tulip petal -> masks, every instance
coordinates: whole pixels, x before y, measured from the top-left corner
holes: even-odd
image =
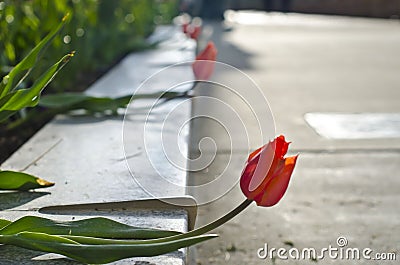
[[[292,172],[293,172],[297,158],[296,156],[285,158],[290,142],[286,142],[284,136],[280,135],[270,142],[250,154],[241,175],[240,186],[242,191],[247,198],[247,199],[255,201],[260,206],[271,206],[276,204],[283,196],[288,186]]]
[[[256,201],[258,206],[263,206],[267,207],[272,206],[279,202],[285,193],[287,189],[291,176],[295,166],[296,162],[298,156],[291,157],[285,158],[283,170],[272,179],[268,184],[261,199],[261,200]]]
[[[277,164],[277,157],[275,153],[276,149],[276,142],[274,141],[267,144],[261,151],[259,156],[259,160],[257,161],[257,165],[251,177],[250,183],[248,188],[251,192],[257,189],[263,189],[271,177],[273,173]],[[260,164],[258,161],[261,161]]]
[[[275,154],[277,158],[279,158],[283,159],[284,155],[287,153],[288,147],[290,143],[285,141],[285,137],[283,135],[279,135],[274,141],[276,143],[276,147]]]
[[[200,34],[202,29],[201,26],[193,26],[193,27],[190,32],[190,37],[195,40],[198,40]]]
[[[192,66],[194,74],[195,74],[196,80],[209,80],[214,70],[215,61],[203,60],[196,60],[193,64]]]
[[[241,189],[245,196],[249,199],[254,199],[254,192],[251,192],[249,189],[249,185],[255,170],[256,170],[259,158],[259,156],[256,156],[256,157],[246,164],[241,175],[240,185]]]
[[[209,43],[208,41],[206,48],[196,56],[196,60],[206,60],[215,61],[216,59],[217,54],[217,50],[214,43],[211,40]]]
[[[217,55],[217,50],[213,42],[210,41],[207,45],[205,49],[201,52],[199,54],[196,58],[196,61],[192,64],[192,68],[195,76],[197,80],[208,80],[211,76],[214,71],[216,57]]]
[[[251,153],[248,158],[247,162],[249,162],[251,160],[260,153],[262,148],[266,146],[267,145],[265,145],[261,147]]]

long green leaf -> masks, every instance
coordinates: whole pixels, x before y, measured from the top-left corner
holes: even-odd
[[[19,75],[23,74],[26,71],[28,71],[19,81],[18,79],[18,84],[22,82],[25,77],[29,74],[29,71],[35,64],[41,52],[54,38],[61,30],[70,17],[68,13],[62,20],[60,24],[54,29],[34,47],[28,55],[12,69],[10,73],[3,78],[2,82],[0,82],[0,98],[6,95],[14,89],[15,78]]]
[[[33,189],[49,187],[55,184],[39,178],[26,173],[13,171],[0,171],[0,190],[18,190],[25,191]]]
[[[4,99],[0,99],[0,103],[4,103],[0,106],[0,111],[17,111],[23,108],[28,107],[32,107],[36,105],[39,101],[40,94],[43,90],[51,81],[55,76],[63,67],[69,60],[73,55],[73,53],[69,53],[71,54],[66,55],[59,61],[51,67],[37,80],[35,82],[31,88],[25,89],[21,89],[13,92],[5,96],[5,101],[7,102],[2,102]]]
[[[89,98],[91,97],[89,96],[84,93],[71,92],[67,92],[65,93],[61,93],[45,95],[41,98],[39,102],[39,106],[45,107],[48,108],[67,108],[83,102]]]
[[[3,227],[7,226],[12,223],[11,221],[3,219],[0,219],[0,229],[5,228]]]
[[[5,120],[9,117],[15,113],[15,111],[0,111],[0,122],[1,122]]]
[[[75,241],[62,236],[49,235],[44,233],[22,232],[17,234],[4,236],[0,236],[0,243],[18,246],[30,249],[61,254],[79,261],[92,264],[98,264],[107,263],[127,258],[136,257],[144,257],[160,255],[164,254],[208,240],[217,237],[217,235],[204,235],[175,240],[159,243],[137,244],[129,244],[125,243],[119,244],[95,245],[80,244]]]
[[[4,121],[10,116],[19,110],[26,107],[32,107],[36,105],[39,101],[40,95],[43,90],[51,81],[56,75],[60,71],[73,55],[73,53],[70,53],[62,58],[61,60],[51,67],[35,82],[31,88],[25,89],[21,89],[8,94],[0,99],[0,122]]]
[[[14,222],[0,219],[0,244],[9,244],[29,249],[61,254],[79,261],[92,264],[106,263],[115,261],[126,258],[135,257],[155,256],[175,251],[181,248],[190,246],[216,237],[218,235],[202,235],[186,236],[182,238],[177,238],[176,236],[185,234],[171,231],[133,227],[104,218],[92,218],[78,221],[66,222],[58,222],[46,218],[27,216],[20,219]],[[152,237],[157,239],[136,240],[130,238],[150,238]]]
[[[59,109],[72,110],[82,109],[91,112],[117,111],[119,108],[123,108],[127,106],[131,100],[146,98],[157,98],[169,99],[184,95],[180,92],[156,92],[156,93],[129,95],[116,98],[90,96],[83,93],[63,93],[47,95],[43,96],[40,100],[39,105],[43,107]]]
[[[116,239],[149,239],[172,236],[182,233],[173,231],[145,228],[131,226],[114,221],[110,219],[100,217],[85,219],[83,220],[62,222],[40,217],[30,216],[25,216],[12,223],[0,230],[0,235],[11,235],[26,231],[33,232],[41,232],[56,235],[66,235],[92,237]]]

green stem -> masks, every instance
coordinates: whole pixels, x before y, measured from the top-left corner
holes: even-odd
[[[248,199],[244,200],[241,204],[231,211],[225,215],[218,219],[206,225],[186,233],[176,236],[175,237],[183,236],[187,237],[188,236],[194,236],[201,235],[210,231],[222,225],[230,220],[241,212],[249,206],[253,201]]]
[[[241,212],[249,206],[253,201],[248,199],[244,200],[241,204],[231,211],[225,215],[214,221],[206,225],[186,233],[181,234],[168,237],[154,239],[146,240],[140,241],[142,242],[136,241],[136,242],[140,244],[141,243],[153,243],[164,242],[181,239],[202,235],[222,225],[230,220]]]
[[[218,219],[206,225],[199,228],[186,233],[160,238],[155,239],[133,240],[116,240],[112,239],[98,238],[79,236],[66,236],[60,235],[60,236],[80,243],[92,245],[100,245],[119,244],[140,245],[160,243],[183,239],[190,238],[202,235],[222,225],[230,220],[241,212],[249,206],[253,201],[247,199],[234,209],[225,215]],[[7,244],[7,240],[10,236],[5,236],[0,234],[0,244]]]

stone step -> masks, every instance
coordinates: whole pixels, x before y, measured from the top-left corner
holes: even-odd
[[[110,209],[82,209],[75,211],[39,211],[41,207],[57,205],[129,201],[150,198],[154,195],[177,196],[185,196],[186,171],[169,165],[169,159],[157,159],[157,167],[168,168],[167,177],[180,184],[173,190],[158,185],[159,173],[151,163],[154,156],[163,158],[163,138],[159,137],[160,132],[170,138],[176,138],[187,147],[187,134],[176,135],[174,130],[163,131],[158,128],[178,128],[189,119],[191,108],[190,101],[183,99],[173,99],[157,108],[148,116],[141,112],[129,114],[124,126],[124,116],[104,117],[59,115],[38,132],[6,161],[2,164],[1,169],[19,170],[25,168],[27,172],[56,183],[53,187],[33,192],[0,192],[0,218],[15,220],[23,216],[32,215],[61,220],[76,220],[91,216],[103,216],[132,225],[175,230],[184,232],[188,230],[188,212],[183,208],[166,208],[132,209],[128,208]],[[89,88],[86,93],[99,96],[115,97],[134,93],[144,80],[165,67],[179,62],[193,60],[195,55],[195,43],[183,35],[177,27],[159,27],[150,39],[160,42],[156,49],[130,54]],[[0,264],[28,264],[37,263],[40,259],[43,263],[60,264],[74,264],[74,262],[56,255],[30,251],[10,246],[1,246]],[[144,261],[150,264],[186,264],[186,251],[182,250],[166,255],[149,258],[138,258],[122,260],[113,264],[134,264],[139,261]],[[174,72],[166,81],[179,80],[181,76],[192,77],[192,69],[187,65]],[[152,145],[160,147],[149,157],[145,141],[151,139]],[[165,116],[172,112],[179,105],[179,114],[164,122]],[[163,91],[162,82],[148,92]],[[128,164],[125,158],[124,149],[137,150],[134,154],[127,153]],[[123,128],[132,129],[123,140]],[[154,188],[156,194],[150,194],[145,187]],[[146,139],[143,136],[142,126],[146,126]],[[184,163],[180,154],[175,155]],[[140,184],[134,179],[140,177]],[[149,118],[156,117],[147,123]]]

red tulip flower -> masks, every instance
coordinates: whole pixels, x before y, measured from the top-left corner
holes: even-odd
[[[217,50],[213,42],[210,41],[202,52],[200,52],[196,58],[196,60],[192,65],[193,71],[195,76],[197,80],[208,80],[212,74],[214,70],[215,62],[217,54]]]
[[[287,188],[297,160],[297,155],[295,156],[284,158],[287,151],[289,143],[285,141],[283,134],[271,142],[263,146],[250,154],[241,176],[240,182],[241,190],[248,199],[255,201],[260,206],[272,206],[279,202],[283,196]]]
[[[254,200],[260,206],[272,206],[279,202],[286,190],[296,163],[298,156],[284,157],[287,152],[289,143],[285,141],[284,135],[280,135],[275,139],[250,154],[242,174],[240,181],[240,186],[247,199],[238,206],[218,219],[206,225],[182,235],[186,236],[197,236],[208,232],[224,224],[240,213],[250,205]],[[183,237],[180,234],[178,237]]]

